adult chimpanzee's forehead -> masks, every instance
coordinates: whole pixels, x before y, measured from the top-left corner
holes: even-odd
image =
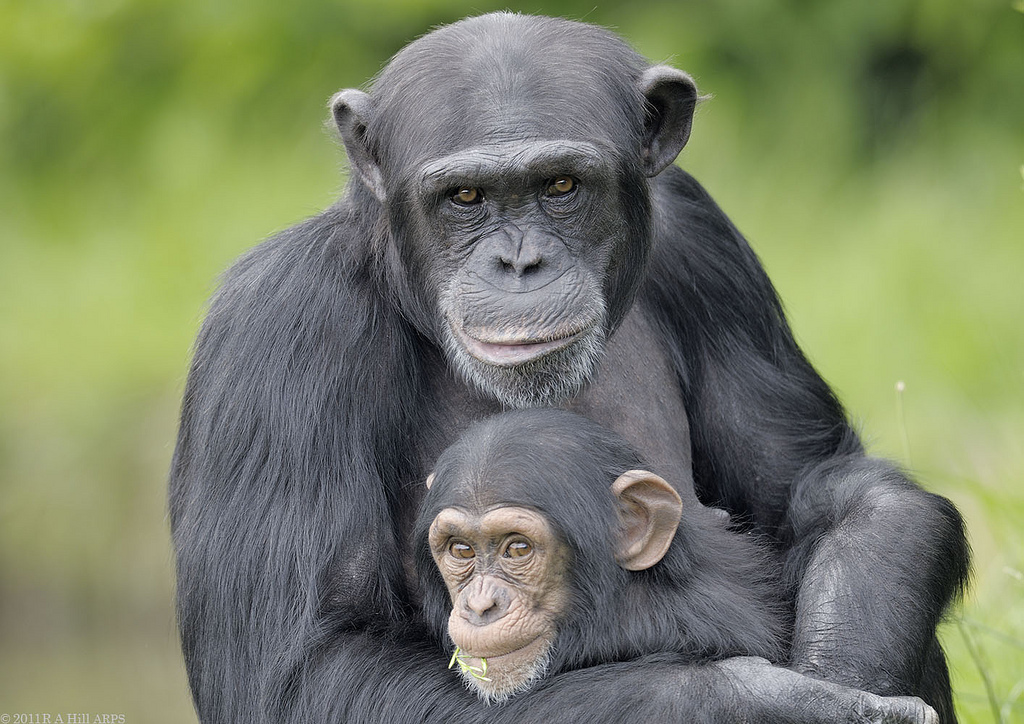
[[[378,85],[391,86],[405,78],[415,83],[433,75],[460,84],[503,95],[511,91],[529,92],[531,88],[541,95],[550,91],[544,82],[545,78],[557,77],[563,80],[558,90],[580,90],[575,81],[587,78],[594,80],[617,73],[616,82],[629,82],[639,76],[648,63],[619,37],[600,27],[560,19],[503,13],[493,13],[464,20],[438,29],[412,42],[396,54],[380,75]],[[541,81],[541,85],[516,85],[521,80]]]
[[[631,145],[639,136],[643,114],[643,98],[636,81],[648,63],[620,39],[602,29],[567,21],[499,13],[466,20],[430,33],[401,50],[379,76],[372,91],[375,109],[367,129],[381,156],[406,160],[431,158],[468,147],[529,139],[594,139],[618,146]]]

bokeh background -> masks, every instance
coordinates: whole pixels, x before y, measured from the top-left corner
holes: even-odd
[[[927,488],[954,499],[968,520],[976,564],[972,588],[943,629],[963,722],[1024,721],[1024,38],[1022,0],[892,0],[885,2],[778,0],[596,0],[461,4],[438,0],[292,0],[6,0],[0,3],[0,713],[121,713],[127,722],[194,722],[176,638],[165,484],[190,346],[219,272],[249,245],[329,205],[344,185],[344,154],[324,125],[327,99],[337,88],[363,85],[399,47],[432,27],[466,14],[504,8],[568,16],[614,27],[646,55],[688,70],[713,98],[699,108],[692,140],[678,161],[702,181],[751,240],[778,286],[800,342],[861,425],[873,451],[909,466]]]

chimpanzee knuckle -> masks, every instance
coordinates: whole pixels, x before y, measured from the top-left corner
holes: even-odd
[[[891,697],[886,699],[886,703],[894,710],[888,713],[889,719],[882,719],[887,724],[935,724],[939,724],[939,717],[935,710],[918,697]]]
[[[935,709],[921,701],[924,708],[923,715],[921,719],[922,724],[941,724],[939,715]]]
[[[939,719],[935,710],[918,697],[901,696],[885,697],[866,692],[859,692],[857,712],[860,717],[855,721],[867,724],[939,724]]]

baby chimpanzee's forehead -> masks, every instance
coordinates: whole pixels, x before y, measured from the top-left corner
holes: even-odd
[[[479,511],[461,506],[447,507],[437,515],[431,527],[432,533],[440,535],[463,535],[472,534],[480,538],[497,538],[517,533],[536,540],[548,540],[555,537],[553,528],[544,514],[540,511],[516,505],[490,507],[485,511]]]

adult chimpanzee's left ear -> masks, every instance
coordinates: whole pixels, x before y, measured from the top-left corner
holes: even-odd
[[[642,570],[652,566],[662,559],[671,544],[679,523],[682,511],[682,504],[679,494],[662,478],[645,470],[630,470],[619,476],[610,488],[618,500],[621,525],[620,535],[616,547],[616,559],[620,566],[627,570]]]
[[[640,79],[640,89],[646,100],[645,106],[646,118],[643,150],[645,171],[648,176],[655,176],[672,164],[686,143],[690,134],[694,110],[698,99],[696,86],[690,75],[669,66],[657,65],[646,69]]]

